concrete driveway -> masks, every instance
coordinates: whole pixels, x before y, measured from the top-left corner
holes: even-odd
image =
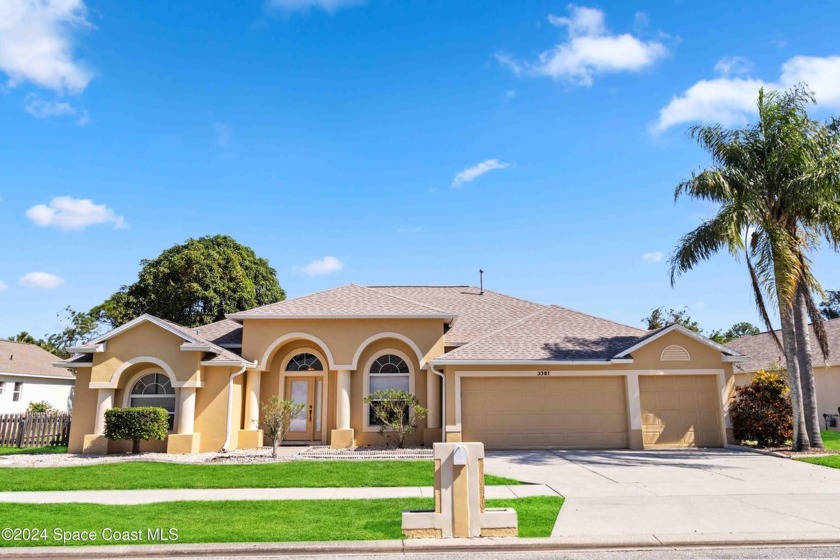
[[[788,535],[792,538],[817,538],[835,535],[840,541],[840,470],[738,450],[714,450],[656,451],[511,451],[487,452],[486,472],[550,486],[566,498],[552,536],[562,537],[621,536],[655,537],[662,542],[689,536],[710,542],[731,541],[733,536]]]

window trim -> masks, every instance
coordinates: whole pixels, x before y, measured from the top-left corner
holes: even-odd
[[[381,427],[377,424],[370,424],[370,405],[364,402],[364,398],[370,394],[370,370],[374,362],[381,357],[387,355],[394,355],[400,358],[407,364],[409,371],[408,375],[409,379],[409,393],[415,394],[415,390],[416,368],[410,356],[404,352],[395,348],[388,348],[376,352],[367,360],[363,372],[363,385],[362,406],[363,418],[362,420],[363,432],[378,432]]]
[[[130,407],[133,388],[139,380],[148,375],[153,374],[159,374],[169,379],[171,385],[174,391],[174,411],[172,415],[172,427],[167,434],[177,433],[177,423],[180,410],[180,389],[175,386],[175,380],[162,369],[157,367],[152,367],[140,371],[131,377],[123,389],[122,407]]]
[[[308,374],[318,374],[328,372],[329,368],[323,366],[326,362],[322,353],[313,348],[304,347],[302,348],[297,348],[286,354],[281,364],[281,368],[280,370],[283,375]],[[322,369],[318,370],[287,370],[288,366],[294,358],[302,354],[309,354],[315,357],[321,364]]]
[[[12,402],[21,402],[23,388],[24,382],[15,382],[13,387],[12,398]]]
[[[5,393],[5,387],[6,381],[0,381],[0,395],[4,395]]]

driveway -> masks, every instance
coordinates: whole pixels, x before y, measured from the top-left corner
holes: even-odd
[[[840,540],[840,470],[738,450],[644,451],[500,451],[487,453],[486,468],[487,473],[548,485],[567,498],[552,535],[557,537],[626,536],[654,536],[662,542],[692,536],[712,542],[732,538],[733,534],[753,537],[760,534],[789,535],[793,538],[816,538],[836,535]]]

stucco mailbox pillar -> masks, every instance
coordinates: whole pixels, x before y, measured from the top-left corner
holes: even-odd
[[[517,518],[515,510],[507,508],[487,509],[485,505],[484,464],[484,443],[434,443],[435,495],[435,511],[405,511],[402,516],[402,529],[406,538],[460,538],[517,536]]]

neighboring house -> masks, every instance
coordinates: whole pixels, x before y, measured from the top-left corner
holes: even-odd
[[[229,315],[227,319],[198,328],[185,328],[146,314],[79,348],[62,366],[75,369],[78,381],[69,450],[101,453],[128,449],[128,442],[108,442],[102,437],[105,411],[111,406],[158,405],[170,410],[172,431],[165,442],[145,442],[143,448],[182,452],[257,447],[265,442],[259,427],[260,406],[274,395],[304,404],[305,410],[292,424],[286,443],[318,443],[341,447],[381,444],[383,440],[363,398],[375,389],[402,388],[416,395],[429,412],[411,443],[428,445],[435,441],[482,441],[490,448],[599,448],[718,447],[726,445],[731,428],[726,407],[734,387],[732,367],[744,356],[675,324],[652,332],[560,307],[543,305],[469,286],[361,286],[353,284]]]
[[[840,318],[823,321],[828,337],[829,357],[824,357],[813,333],[813,328],[809,328],[819,419],[823,421],[823,414],[837,414],[840,406]],[[784,368],[786,363],[784,356],[769,332],[741,337],[730,342],[727,346],[749,357],[749,359],[736,365],[735,370],[736,385],[741,386],[747,384],[756,370],[769,368],[774,363]],[[782,339],[781,331],[776,331],[778,338]]]
[[[4,340],[0,340],[0,414],[25,412],[30,402],[46,401],[58,411],[71,411],[75,382],[75,377],[65,369],[53,366],[60,358],[35,345]]]

